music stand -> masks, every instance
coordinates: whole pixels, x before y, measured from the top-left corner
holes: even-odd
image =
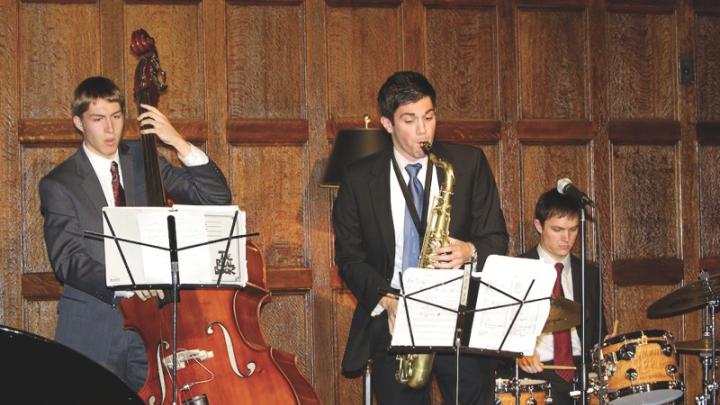
[[[228,236],[177,248],[177,239],[176,219],[172,212],[176,212],[176,209],[160,209],[167,215],[168,247],[151,244],[136,240],[117,237],[114,227],[107,213],[108,210],[126,210],[131,207],[114,208],[104,207],[103,212],[103,218],[111,235],[85,230],[85,235],[99,239],[112,239],[121,259],[122,263],[130,281],[130,285],[114,286],[115,289],[130,290],[167,288],[168,284],[141,284],[136,282],[126,256],[123,251],[120,242],[168,252],[170,259],[170,267],[171,281],[169,286],[171,290],[172,316],[172,375],[173,405],[177,404],[177,307],[180,285],[178,252],[185,250],[192,249],[220,242],[226,242],[225,250],[222,255],[217,280],[212,286],[221,287],[222,278],[226,271],[226,267],[232,240],[258,235],[259,232],[233,235],[237,227],[239,211],[236,206]],[[207,286],[207,284],[183,284],[188,287]]]
[[[483,280],[483,273],[472,273],[480,278],[479,283],[501,295],[506,302],[495,306],[492,300],[488,304],[479,291],[475,309],[467,309],[467,293],[470,283],[471,270],[444,270],[436,272],[427,272],[423,269],[408,269],[400,274],[401,293],[399,311],[403,314],[398,316],[393,334],[393,342],[389,350],[398,353],[425,353],[429,352],[454,353],[459,364],[459,353],[515,358],[522,356],[524,352],[534,350],[535,339],[541,331],[549,312],[549,300],[555,273],[550,267],[536,260],[512,258],[491,255],[486,262],[485,268],[495,269],[508,263],[513,263],[537,268],[538,273],[530,276],[526,285],[515,287],[511,291],[492,285],[504,272],[512,276],[512,272],[506,269],[487,271],[488,281]],[[446,331],[439,341],[445,341],[444,345],[432,345],[422,344],[429,341],[423,336],[416,336],[416,332],[427,333],[422,324],[422,316],[416,314],[418,308],[410,308],[413,302],[422,304],[427,308],[433,308],[435,315],[455,316],[454,330]],[[514,312],[509,323],[496,326],[492,331],[500,335],[499,345],[488,341],[474,339],[476,318],[471,326],[465,324],[467,315],[483,313],[488,314],[493,311],[506,310],[514,307]],[[455,292],[445,291],[450,294],[457,293],[457,301],[449,301],[439,304],[443,297],[433,297],[435,302],[425,299],[418,298],[418,295],[450,286],[455,283]],[[532,317],[534,335],[525,336],[522,325],[514,329],[521,317],[525,323]],[[532,303],[543,304],[535,310],[544,311],[544,317],[528,316],[528,309]],[[437,330],[446,326],[449,320],[443,319],[431,327]],[[463,342],[462,335],[469,326],[471,331],[469,341]],[[523,334],[522,339],[523,350],[518,350],[517,334]],[[426,278],[418,289],[415,282],[418,277]],[[515,281],[507,280],[516,285],[528,280]],[[460,289],[456,284],[462,279]],[[405,336],[405,326],[410,337]],[[410,345],[400,345],[409,340]],[[456,385],[456,401],[459,399]],[[483,328],[494,326],[483,324]],[[515,398],[519,398],[518,391]]]

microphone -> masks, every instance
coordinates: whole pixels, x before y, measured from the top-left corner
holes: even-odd
[[[573,185],[571,180],[567,178],[562,178],[557,181],[557,190],[560,194],[569,196],[573,198],[583,206],[588,205],[595,207],[594,202],[584,193],[578,189]]]

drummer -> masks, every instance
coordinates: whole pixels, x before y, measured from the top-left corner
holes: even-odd
[[[580,302],[581,260],[571,253],[579,232],[579,205],[573,198],[561,194],[554,188],[541,195],[536,203],[534,225],[540,237],[539,243],[520,257],[539,259],[554,266],[558,274],[552,295]],[[573,367],[580,369],[581,361],[580,326],[539,335],[533,356],[521,357],[518,361],[521,378],[541,379],[551,383],[553,403],[557,405],[573,404],[569,393],[573,388],[573,380],[576,376],[575,370],[544,369],[546,365]],[[598,319],[599,297],[598,268],[586,265],[585,283],[586,325],[586,369],[590,371],[591,365],[590,349],[598,342],[598,328],[601,323],[602,337],[607,335],[605,319]]]

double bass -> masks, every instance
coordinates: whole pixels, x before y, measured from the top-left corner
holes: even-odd
[[[247,243],[246,252],[248,282],[245,288],[213,287],[180,290],[178,294],[177,319],[176,362],[173,362],[172,337],[172,308],[163,300],[154,299],[142,301],[136,296],[122,300],[120,306],[125,319],[125,327],[138,331],[144,342],[148,361],[148,373],[145,383],[138,394],[149,405],[170,405],[175,397],[182,405],[275,404],[322,404],[312,386],[297,368],[296,359],[293,354],[275,350],[265,342],[259,319],[260,308],[271,299],[266,280],[266,268],[260,251],[251,243]],[[165,75],[160,66],[154,39],[141,29],[132,33],[132,50],[140,59],[135,74],[135,98],[138,103],[157,105],[160,93],[165,86]],[[165,205],[168,199],[162,186],[154,134],[141,134],[143,146],[150,205]],[[176,393],[172,392],[173,363],[177,378]]]

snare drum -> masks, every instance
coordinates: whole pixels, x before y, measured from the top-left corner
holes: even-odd
[[[552,402],[550,391],[550,383],[543,380],[527,379],[519,379],[520,393],[520,405],[542,405]],[[511,379],[496,379],[495,394],[495,403],[498,405],[515,405],[515,391]]]
[[[607,384],[608,399],[612,405],[656,405],[671,402],[683,395],[684,388],[679,372],[673,336],[668,332],[660,330],[648,330],[624,334],[608,339],[602,343],[600,350],[596,348],[592,358],[597,368],[599,362],[602,375],[602,382]]]

